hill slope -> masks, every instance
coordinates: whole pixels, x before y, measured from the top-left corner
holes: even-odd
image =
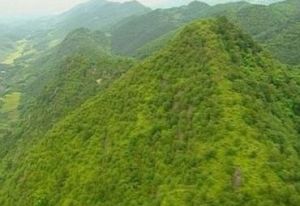
[[[238,11],[232,19],[238,24],[246,31],[252,35],[255,39],[266,46],[281,62],[295,65],[296,64],[300,64],[299,57],[300,45],[299,22],[300,16],[299,12],[300,6],[300,1],[296,0],[287,0],[282,2],[276,3],[266,7],[264,6],[254,6],[242,9],[243,10]]]
[[[104,33],[98,31],[94,32],[87,29],[77,29],[69,34],[62,43],[48,53],[43,55],[26,67],[12,68],[10,74],[14,69],[13,79],[7,78],[10,82],[14,82],[15,91],[22,91],[22,96],[21,101],[17,102],[19,111],[15,110],[9,112],[2,113],[2,99],[0,99],[0,116],[3,117],[0,122],[0,158],[15,147],[19,139],[26,138],[26,143],[19,145],[22,149],[26,145],[34,144],[33,134],[43,134],[58,121],[91,97],[99,93],[129,69],[132,65],[133,61],[128,59],[117,57],[110,55],[110,41]],[[9,119],[16,120],[6,116],[10,114],[18,114],[18,125],[14,125],[11,129],[7,127]],[[8,102],[4,98],[3,103]],[[18,60],[20,64],[24,61]],[[12,95],[19,94],[20,94],[14,92]]]
[[[101,29],[108,28],[112,25],[125,18],[134,15],[139,15],[144,14],[151,10],[143,5],[136,1],[124,2],[125,3],[114,2],[103,0],[91,0],[86,2],[57,17],[58,21],[57,26],[62,29],[68,29],[69,31],[80,27],[86,27],[92,29]]]
[[[249,33],[254,38],[268,48],[273,54],[277,58],[284,63],[293,64],[300,64],[298,55],[299,53],[299,42],[300,37],[299,32],[299,17],[300,1],[294,0],[287,0],[287,1],[276,3],[268,6],[262,5],[254,5],[243,2],[229,3],[212,6],[209,6],[200,2],[192,2],[190,5],[177,8],[152,11],[137,18],[133,17],[124,20],[114,27],[112,34],[113,51],[119,54],[144,56],[148,53],[147,49],[141,54],[145,45],[149,48],[152,43],[156,45],[156,40],[164,35],[177,29],[186,23],[195,19],[219,16],[225,16],[238,25],[245,31]],[[128,46],[127,42],[132,42]]]
[[[32,31],[28,37],[28,38],[33,44],[35,49],[39,51],[43,51],[48,48],[50,48],[59,43],[64,39],[67,34],[75,29],[82,28],[82,27],[94,30],[108,31],[112,26],[125,18],[132,16],[136,16],[144,14],[152,10],[148,8],[136,1],[124,2],[125,3],[114,2],[103,0],[89,0],[62,14],[57,16],[51,17],[45,19],[41,19],[31,22],[33,26]]]
[[[133,54],[137,49],[141,47],[145,44],[152,41],[161,36],[177,28],[181,25],[194,19],[199,18],[205,13],[205,10],[209,9],[209,5],[202,3],[198,2],[194,2],[187,6],[180,7],[176,8],[166,9],[158,9],[141,16],[137,17],[131,17],[119,22],[119,24],[115,25],[112,30],[112,48],[115,53],[124,55]]]
[[[78,106],[89,98],[93,96],[123,74],[132,65],[132,61],[124,58],[115,57],[110,54],[110,40],[105,34],[99,31],[93,32],[87,29],[77,29],[69,34],[61,44],[50,52],[50,55],[43,57],[36,62],[33,68],[35,75],[38,75],[32,83],[27,83],[25,90],[25,97],[22,105],[24,105],[22,109],[24,111],[22,117],[24,122],[28,128],[37,128],[40,132],[52,125],[60,118]],[[43,68],[38,70],[39,66]]]
[[[162,51],[131,70],[102,94],[90,100],[79,109],[65,119],[29,150],[9,155],[1,163],[0,205],[7,205],[136,205],[206,205],[211,206],[224,205],[274,206],[272,205],[298,206],[300,195],[298,170],[300,166],[299,129],[299,82],[292,76],[281,65],[274,61],[250,38],[224,19],[191,23]]]

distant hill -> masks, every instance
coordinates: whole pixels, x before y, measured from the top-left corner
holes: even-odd
[[[299,23],[299,17],[300,1],[294,0],[288,0],[271,5],[267,7],[263,6],[255,6],[243,9],[236,13],[234,19],[244,30],[248,32],[252,35],[260,42],[266,46],[274,55],[276,57],[284,63],[293,64],[300,64],[299,57],[300,46]]]
[[[258,5],[254,5],[242,2],[222,4],[214,6],[209,6],[200,2],[192,2],[190,5],[176,8],[161,10],[156,10],[137,18],[132,17],[124,20],[114,27],[112,34],[113,51],[117,54],[139,56],[146,56],[142,54],[141,49],[146,46],[149,48],[152,41],[157,42],[156,40],[164,35],[177,29],[186,23],[201,18],[206,18],[216,16],[225,16],[238,25],[266,47],[280,60],[284,63],[293,64],[300,64],[299,59],[299,39],[298,28],[300,1],[292,0],[276,3],[268,6]],[[144,52],[148,53],[147,48]],[[132,42],[129,44],[126,42]]]
[[[219,4],[233,2],[243,1],[248,2],[254,4],[260,4],[267,5],[283,1],[286,1],[284,0],[203,0],[203,2],[204,2],[208,1],[206,2],[213,4]]]
[[[108,28],[112,25],[125,18],[134,15],[139,15],[144,14],[150,11],[151,9],[144,6],[136,1],[131,1],[122,3],[103,0],[91,0],[86,3],[81,4],[67,12],[57,17],[55,27],[56,28],[68,31],[70,31],[77,28],[84,27],[92,29],[103,29]]]
[[[96,30],[108,31],[111,26],[128,17],[138,15],[142,15],[152,10],[144,6],[137,1],[133,1],[121,3],[102,0],[91,0],[77,6],[69,11],[66,12],[60,15],[44,19],[37,20],[31,23],[36,26],[32,28],[32,33],[28,38],[34,45],[37,50],[42,51],[48,48],[50,48],[60,43],[68,33],[74,30],[82,27],[91,29]]]
[[[115,53],[123,55],[133,54],[137,49],[141,47],[147,43],[152,41],[169,32],[188,22],[200,17],[203,16],[210,7],[208,4],[198,2],[194,2],[186,6],[176,8],[166,9],[158,9],[144,15],[137,17],[130,17],[120,22],[112,28],[112,48]]]
[[[299,78],[286,68],[270,57],[259,45],[224,18],[215,20],[197,21],[187,26],[159,52],[130,70],[101,94],[91,99],[58,124],[45,135],[37,136],[37,142],[24,151],[12,152],[1,162],[0,205],[64,205],[162,205],[166,206],[177,205],[183,206],[198,205],[228,205],[271,206],[275,205],[290,206],[298,206],[300,195],[299,186],[300,182],[298,170],[300,166],[299,131]],[[72,68],[65,67],[66,71]]]

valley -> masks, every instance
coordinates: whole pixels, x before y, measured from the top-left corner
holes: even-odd
[[[14,61],[23,56],[26,49],[28,43],[27,42],[25,39],[21,40],[16,42],[16,47],[15,51],[12,51],[14,52],[8,54],[2,62],[2,64],[5,64],[10,65],[14,64]]]

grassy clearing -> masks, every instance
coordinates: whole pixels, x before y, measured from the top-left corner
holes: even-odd
[[[5,115],[10,120],[16,120],[18,117],[18,110],[17,110],[19,105],[21,94],[22,93],[16,92],[9,94],[5,96],[4,95],[3,101],[3,105],[0,109],[0,113]]]
[[[16,48],[12,53],[8,54],[4,60],[4,61],[1,62],[4,64],[9,64],[9,65],[13,64],[15,60],[22,56],[23,56],[24,53],[26,49],[28,43],[27,40],[24,39],[19,41],[18,40]]]
[[[54,39],[56,40],[52,40],[48,45],[49,48],[52,48],[60,44],[61,42],[61,40],[59,39]]]

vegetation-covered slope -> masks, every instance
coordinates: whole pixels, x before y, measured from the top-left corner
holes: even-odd
[[[124,55],[133,54],[137,49],[167,33],[177,28],[185,23],[202,16],[209,7],[206,3],[194,2],[187,6],[177,8],[165,9],[158,9],[141,16],[135,17],[130,17],[119,22],[112,30],[112,48],[115,53]]]
[[[40,19],[30,22],[32,31],[28,37],[28,38],[33,44],[35,49],[39,51],[43,51],[59,44],[65,37],[68,33],[74,30],[82,27],[87,28],[94,30],[99,30],[106,31],[115,24],[127,17],[131,16],[144,14],[152,10],[135,1],[125,2],[121,3],[103,0],[89,0],[62,14],[56,16],[52,16],[48,18],[44,18]]]
[[[133,17],[124,20],[115,27],[112,32],[112,39],[113,51],[118,54],[140,56],[144,56],[148,54],[147,48],[157,48],[157,41],[170,32],[174,33],[174,31],[186,23],[195,19],[219,16],[225,16],[240,26],[245,31],[252,35],[258,41],[270,50],[274,56],[284,63],[293,64],[299,64],[299,48],[300,36],[298,32],[300,1],[294,0],[288,0],[267,6],[263,5],[252,5],[244,2],[230,3],[213,6],[209,6],[200,2],[192,2],[190,5],[176,8],[161,10],[156,10],[148,13],[137,18]],[[132,42],[128,46],[127,42]]]
[[[17,29],[15,25],[10,25],[7,23],[5,24],[0,22],[0,64],[2,64],[4,62],[11,52],[13,52],[17,45],[16,44],[17,41],[21,39],[22,39],[23,32]]]
[[[118,78],[132,65],[133,61],[124,58],[116,57],[110,55],[110,40],[105,34],[99,31],[93,32],[87,29],[77,29],[69,34],[61,44],[46,53],[41,54],[34,60],[28,64],[24,64],[28,59],[27,55],[18,59],[13,67],[4,69],[4,75],[3,94],[8,93],[0,99],[0,151],[0,158],[14,147],[19,138],[27,138],[27,142],[30,144],[33,133],[37,133],[42,134],[50,128],[61,118],[62,118],[79,105],[105,88]],[[2,112],[2,107],[6,105],[15,105],[13,110],[6,112]],[[9,101],[11,96],[18,97],[17,101]],[[20,90],[23,94],[21,100],[20,98]],[[19,121],[18,125],[14,124]]]
[[[284,63],[291,64],[300,64],[299,56],[300,50],[300,44],[299,23],[300,19],[299,15],[300,5],[300,1],[296,0],[287,0],[268,6],[254,6],[245,8],[237,12],[233,18],[242,28],[253,36],[258,41],[266,46],[273,54],[277,58]]]
[[[62,29],[66,30],[71,30],[75,29],[79,27],[86,27],[92,29],[102,29],[111,27],[114,24],[127,17],[134,15],[138,15],[145,14],[152,9],[148,8],[136,1],[131,1],[122,3],[103,0],[91,0],[85,3],[84,3],[57,17],[59,22],[57,26]]]
[[[53,125],[57,120],[67,114],[89,98],[96,94],[116,79],[132,65],[132,60],[116,57],[110,55],[110,39],[103,33],[98,31],[94,32],[87,29],[79,29],[70,33],[60,45],[51,51],[49,55],[38,60],[33,67],[34,73],[36,75],[35,80],[31,83],[27,83],[25,90],[22,111],[23,111],[22,120],[26,127],[27,133],[30,129],[34,128],[41,132]],[[43,69],[38,69],[39,65]]]
[[[273,60],[248,36],[243,34],[225,19],[220,19],[192,23],[185,28],[167,47],[157,54],[129,71],[103,93],[89,101],[57,125],[28,150],[9,154],[2,162],[0,169],[0,205],[103,205],[107,206],[124,205],[203,205],[212,206],[227,205],[272,206],[276,205],[289,206],[298,206],[300,199],[300,182],[298,170],[300,166],[299,131],[299,75],[294,77],[288,70]]]
[[[1,75],[6,83],[7,89],[19,90],[23,90],[31,85],[30,92],[32,93],[37,90],[41,90],[41,85],[36,83],[45,84],[45,78],[50,79],[63,61],[67,58],[77,53],[82,54],[91,55],[91,58],[109,53],[111,45],[109,38],[103,33],[99,31],[93,32],[87,29],[81,28],[69,33],[63,42],[51,49],[46,48],[42,51],[37,52],[32,48],[28,48],[21,56],[14,60],[14,64],[7,66],[3,65],[4,74]],[[41,80],[33,84],[32,84],[37,79]]]
[[[278,28],[279,32],[276,30],[274,36],[270,39],[266,41],[266,45],[269,50],[280,60],[283,62],[288,63],[294,65],[299,65],[300,63],[299,58],[300,60],[300,15],[294,20],[292,20],[287,24]]]

